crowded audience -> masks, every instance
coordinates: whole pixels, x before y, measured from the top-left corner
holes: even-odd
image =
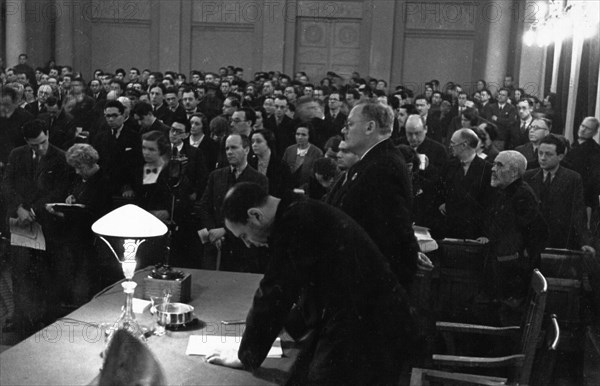
[[[409,291],[417,269],[432,269],[431,260],[419,250],[411,225],[428,227],[434,239],[457,238],[487,243],[496,256],[518,256],[525,263],[501,266],[486,296],[503,301],[522,298],[532,269],[538,266],[540,253],[545,247],[596,250],[600,233],[600,146],[596,139],[600,124],[597,117],[587,117],[577,123],[572,146],[564,137],[564,112],[558,111],[556,95],[547,95],[544,108],[536,96],[527,94],[510,82],[493,91],[482,79],[470,90],[450,81],[443,87],[434,79],[418,91],[355,73],[348,80],[331,71],[320,83],[299,72],[292,77],[278,71],[258,72],[248,80],[242,68],[224,67],[215,72],[193,70],[189,77],[170,71],[97,69],[88,80],[68,66],[52,66],[29,71],[3,69],[1,77],[0,120],[1,236],[7,241],[14,230],[39,223],[46,239],[46,250],[13,246],[7,250],[13,263],[12,270],[16,310],[11,323],[26,335],[57,318],[55,303],[66,309],[80,305],[109,283],[92,273],[109,264],[97,258],[89,225],[112,209],[127,203],[135,203],[169,225],[171,264],[182,267],[265,273],[270,253],[263,247],[250,249],[228,229],[222,208],[228,190],[239,182],[253,182],[277,200],[298,193],[340,209],[366,232],[356,231],[374,242],[398,282]],[[54,203],[86,204],[83,213],[56,212]],[[160,263],[165,255],[161,250],[145,262]]]

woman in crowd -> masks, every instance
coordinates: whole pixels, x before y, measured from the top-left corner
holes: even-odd
[[[251,137],[252,148],[253,154],[248,161],[249,165],[251,166],[267,177],[269,182],[269,194],[281,198],[286,190],[291,190],[290,183],[290,173],[286,165],[280,162],[276,156],[275,151],[276,147],[275,138],[273,134],[270,130],[262,129],[254,132]]]
[[[499,152],[493,143],[497,136],[497,132],[495,126],[489,123],[483,123],[473,129],[477,135],[480,140],[479,146],[477,150],[477,155],[485,159],[489,162],[493,162]]]
[[[302,123],[297,126],[295,136],[296,144],[288,147],[285,151],[282,160],[287,166],[292,176],[292,187],[298,188],[307,183],[312,173],[314,162],[323,156],[322,150],[310,143],[312,127],[309,123],[306,124]]]

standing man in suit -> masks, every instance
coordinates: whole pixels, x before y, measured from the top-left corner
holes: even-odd
[[[345,212],[362,226],[375,242],[390,264],[391,268],[404,288],[409,288],[417,268],[419,248],[413,232],[411,218],[412,197],[411,186],[406,166],[402,156],[392,143],[391,137],[394,115],[391,108],[378,103],[369,102],[356,105],[350,112],[347,126],[342,130],[348,150],[361,158],[348,172],[347,183],[337,185],[328,195],[328,202]]]
[[[255,249],[247,249],[243,242],[226,231],[221,208],[227,191],[238,182],[255,182],[268,191],[268,181],[266,177],[248,165],[247,160],[250,149],[250,141],[247,136],[240,134],[231,134],[226,139],[225,144],[226,154],[229,165],[213,171],[209,176],[207,186],[199,203],[200,233],[207,234],[208,241],[215,247],[221,250],[222,259],[220,269],[228,271],[249,272],[259,273],[264,272],[264,262],[261,258],[262,251]],[[205,248],[205,266],[209,268],[216,264],[211,261],[216,255],[216,250],[211,248]]]
[[[598,133],[600,126],[600,121],[595,117],[590,116],[583,119],[578,130],[578,138],[573,145],[573,147],[567,154],[566,159],[575,171],[579,173],[583,179],[584,189],[584,197],[587,215],[587,229],[591,228],[591,219],[594,212],[600,217],[599,209],[600,183],[600,145],[594,138]]]
[[[447,161],[448,156],[446,150],[443,145],[427,137],[427,129],[419,115],[412,115],[407,118],[405,125],[406,127],[406,138],[400,142],[406,143],[418,153],[416,154],[425,155],[419,157],[422,163],[420,166],[420,171],[423,177],[433,182],[437,180]]]
[[[481,236],[481,231],[484,220],[483,214],[485,210],[487,201],[490,197],[491,191],[490,183],[491,177],[491,165],[477,155],[476,153],[479,142],[477,135],[470,129],[460,129],[453,134],[450,141],[450,147],[453,156],[446,166],[441,177],[441,185],[439,191],[439,210],[445,217],[445,226],[444,237],[475,239]]]
[[[275,110],[274,114],[267,119],[264,124],[265,128],[270,130],[274,133],[276,140],[276,158],[280,159],[287,148],[295,143],[295,129],[293,121],[287,114],[289,107],[288,99],[284,96],[279,95],[274,98],[274,106]]]
[[[3,194],[7,204],[7,214],[18,226],[26,228],[35,223],[40,224],[46,240],[46,249],[42,250],[19,246],[12,246],[11,255],[13,260],[12,269],[12,277],[15,306],[14,322],[18,333],[24,338],[40,328],[39,323],[52,323],[61,300],[58,296],[60,284],[68,282],[60,268],[61,259],[56,253],[64,233],[53,215],[48,212],[45,207],[47,203],[62,202],[67,195],[73,176],[72,170],[68,165],[63,151],[49,143],[48,127],[40,120],[33,120],[24,124],[22,130],[26,145],[15,148],[10,154],[6,170],[6,177],[2,185]]]
[[[544,138],[550,133],[551,123],[548,119],[544,118],[533,119],[529,129],[529,142],[514,149],[524,155],[527,160],[527,171],[539,167],[538,154],[537,155],[540,142]]]
[[[507,88],[501,88],[498,93],[497,103],[492,104],[490,108],[491,114],[490,120],[495,123],[498,129],[498,137],[494,144],[499,150],[505,149],[509,144],[511,126],[517,122],[517,112],[515,107],[508,103],[508,100],[510,92]]]
[[[329,110],[325,117],[325,122],[328,127],[338,136],[346,123],[347,115],[341,112],[341,93],[335,91],[330,94],[328,98],[328,102]]]
[[[517,109],[519,117],[518,122],[511,126],[510,135],[510,141],[507,147],[511,149],[514,149],[527,143],[529,139],[529,131],[533,121],[532,113],[533,111],[533,101],[529,99],[525,98],[517,102]]]
[[[435,111],[429,112],[430,108],[430,103],[424,95],[420,95],[415,98],[415,106],[425,125],[427,129],[427,136],[433,140],[437,141],[438,143],[442,143],[444,133],[442,133],[441,126],[440,115],[440,111]]]
[[[538,155],[540,167],[526,172],[523,180],[530,185],[540,200],[542,213],[548,225],[549,235],[547,247],[567,249],[579,249],[588,242],[585,238],[586,220],[583,193],[582,177],[576,172],[561,166],[560,162],[564,159],[565,147],[563,142],[553,134],[549,135],[541,140],[538,151]]]
[[[152,106],[153,114],[156,118],[169,127],[173,120],[173,112],[171,111],[166,103],[164,103],[164,99],[166,92],[166,87],[161,83],[156,83],[150,87],[149,93],[150,101]]]

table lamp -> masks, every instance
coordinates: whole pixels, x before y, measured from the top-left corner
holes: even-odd
[[[121,263],[124,275],[127,280],[121,284],[126,296],[126,303],[122,314],[110,329],[109,334],[118,329],[124,329],[143,340],[143,332],[137,323],[132,308],[133,296],[137,283],[132,280],[137,265],[136,256],[139,247],[147,238],[163,236],[167,233],[168,229],[166,225],[152,214],[135,205],[127,204],[114,210],[97,220],[92,226],[92,230],[100,239],[106,243],[117,260]],[[123,239],[123,256],[122,261],[115,250],[105,237],[111,237]]]

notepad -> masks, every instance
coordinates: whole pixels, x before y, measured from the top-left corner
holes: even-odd
[[[217,352],[238,351],[241,341],[241,336],[196,335],[191,335],[188,344],[186,351],[186,355],[196,355],[207,356]],[[283,353],[280,338],[277,338],[274,342],[267,356],[269,358],[283,358]]]

